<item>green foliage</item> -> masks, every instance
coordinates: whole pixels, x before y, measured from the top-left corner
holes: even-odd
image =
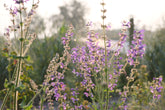
[[[161,29],[157,31],[156,30],[156,35],[154,37],[146,38],[146,45],[147,43],[146,49],[146,53],[144,59],[145,57],[145,62],[147,65],[149,72],[150,75],[149,76],[150,78],[148,79],[152,80],[152,78],[160,75],[164,75],[162,76],[165,77],[164,70],[165,72],[164,64],[165,66],[165,42],[164,44],[165,40],[165,28],[163,28]]]
[[[119,89],[123,90],[123,87],[127,84],[127,80],[126,77],[130,75],[131,71],[131,69],[134,67],[130,65],[127,65],[125,68],[125,73],[121,74],[118,79],[117,85],[117,89]],[[122,59],[126,59],[126,55],[124,54],[120,56],[124,58]],[[121,63],[124,63],[126,61],[122,60],[121,59]]]
[[[28,106],[26,107],[27,96],[25,95],[23,96],[23,100],[20,104],[20,107],[24,109],[25,110],[31,110],[33,106],[32,103]]]
[[[50,38],[45,35],[45,39],[41,39],[37,38],[32,45],[29,52],[28,51],[28,56],[21,55],[17,57],[17,53],[15,51],[11,51],[9,56],[7,48],[0,49],[0,96],[0,100],[6,94],[8,90],[12,88],[10,96],[7,101],[7,107],[13,110],[12,105],[14,93],[16,91],[18,91],[18,99],[20,108],[18,109],[31,110],[33,106],[31,99],[35,98],[35,93],[39,94],[42,104],[45,102],[44,97],[40,97],[47,92],[44,91],[40,94],[42,90],[38,92],[38,86],[34,83],[41,84],[43,81],[50,61],[58,52],[61,57],[63,53],[63,45],[61,42],[61,38],[64,37],[67,30],[65,23],[69,24],[72,23],[75,28],[81,28],[85,23],[83,16],[85,14],[82,6],[78,1],[74,0],[70,6],[64,6],[60,7],[61,18],[56,17],[55,15],[53,25],[57,23],[61,24],[57,34],[53,34]],[[150,76],[146,71],[146,66],[142,65],[140,69],[137,69],[138,72],[133,73],[133,78],[127,86],[129,86],[128,94],[129,94],[130,101],[127,102],[130,109],[140,109],[151,106],[149,105],[152,100],[152,94],[150,91],[150,85],[153,84],[148,82],[148,76],[150,79],[154,76],[158,76],[165,71],[164,67],[165,63],[165,44],[164,46],[165,38],[165,29],[162,29],[157,32],[156,37],[147,44],[147,50],[145,58],[150,71],[149,70]],[[67,98],[71,99],[72,98],[78,97],[80,102],[87,109],[91,108],[87,105],[91,105],[95,108],[96,107],[92,105],[101,93],[97,88],[97,84],[92,91],[98,91],[98,93],[94,94],[95,99],[91,97],[84,98],[84,94],[85,88],[82,87],[81,82],[82,78],[75,78],[72,72],[71,73],[74,64],[70,63],[67,69],[64,74],[65,74],[65,78],[63,82],[66,83],[67,87],[65,91],[67,94],[71,94],[70,88],[72,87],[78,89],[79,95],[75,96],[68,95]],[[118,88],[122,88],[130,81],[126,79],[131,73],[132,66],[126,66],[126,74],[121,74],[118,81]],[[31,26],[34,27],[29,31],[38,33],[42,33],[45,29],[44,20],[38,16],[36,16],[36,19],[39,19],[38,22],[34,21],[31,23],[37,23]],[[12,78],[12,74],[20,58],[23,62],[19,67],[18,74],[24,72],[22,73],[17,87],[15,80],[11,80]],[[107,86],[104,82],[103,84],[98,81],[98,84],[103,91],[102,93],[108,93],[107,95],[115,94],[116,90],[110,90],[106,89]],[[156,102],[162,107],[153,106],[156,108],[163,109],[165,100],[162,98],[160,102]],[[26,43],[22,46],[24,46],[29,43],[29,40],[21,37],[19,40],[15,41],[16,42],[20,41]],[[133,19],[131,19],[132,27],[130,30],[130,38],[131,38],[130,42],[132,41],[132,37],[134,24],[133,23]],[[6,40],[0,37],[0,48],[2,43]],[[75,44],[72,40],[70,47],[75,47]],[[39,24],[43,25],[39,28],[36,28]],[[67,10],[71,7],[73,7],[73,10]],[[25,25],[21,21],[20,26]],[[102,106],[103,99],[99,104]],[[116,106],[121,104],[113,103]],[[109,72],[106,67],[105,72]],[[62,71],[61,68],[57,70]],[[66,20],[62,19],[66,17]],[[16,47],[20,47],[17,44]],[[72,15],[70,16],[69,11]],[[96,103],[100,101],[97,100]],[[10,57],[10,61],[8,60]]]
[[[15,91],[19,91],[18,98],[19,102],[22,102],[27,104],[32,98],[34,96],[35,92],[38,88],[37,84],[36,86],[35,84],[31,79],[29,76],[30,70],[31,72],[33,68],[30,66],[26,64],[23,65],[24,74],[22,75],[21,76],[20,81],[20,85],[17,87],[15,87],[14,81],[11,81],[7,80],[8,76],[5,80],[2,84],[4,84],[4,86],[3,90],[0,91],[0,96],[3,96],[1,97],[0,98],[2,100],[7,92],[7,90],[11,89],[11,88],[15,90]],[[12,97],[7,98],[10,100],[7,100],[7,107],[11,109],[13,108],[11,107],[14,107],[9,104],[13,101],[13,97],[14,95],[12,92],[10,96]],[[26,97],[25,96],[27,96],[26,99],[27,100],[23,99]],[[24,109],[26,110],[30,110],[30,108],[28,109]],[[9,68],[8,71],[9,73]],[[6,74],[8,75],[8,73]],[[22,103],[21,104],[22,106]]]
[[[30,76],[37,84],[41,84],[42,83],[44,79],[44,75],[46,74],[46,70],[50,61],[55,55],[58,52],[61,57],[63,50],[63,45],[61,41],[61,38],[64,37],[67,29],[66,26],[63,25],[60,29],[58,34],[51,37],[44,36],[46,37],[43,39],[41,39],[37,38],[34,42],[29,50],[29,53],[28,53],[31,59],[31,61],[30,61],[33,68],[33,70],[30,75]]]
[[[147,79],[148,73],[146,73],[146,66],[144,65],[142,65],[140,69],[137,71],[139,71],[136,75],[137,78],[135,82],[133,83],[132,88],[132,93],[130,90],[130,92],[132,99],[130,102],[132,101],[133,102],[136,102],[131,104],[135,104],[137,106],[146,106],[150,103],[148,102],[151,102],[152,98],[150,90],[150,85],[148,83],[148,77]]]
[[[3,56],[3,51],[8,51],[4,49],[6,48],[2,48],[4,47],[4,41],[5,41],[3,37],[0,36],[0,90],[1,90],[5,87],[3,86],[6,78],[8,78],[8,72],[6,68],[8,64],[8,62],[7,58]]]

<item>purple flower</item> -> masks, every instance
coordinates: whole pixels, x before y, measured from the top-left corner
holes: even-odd
[[[66,85],[62,82],[61,83],[61,88],[64,92],[65,90]]]
[[[151,88],[151,93],[154,93],[154,89],[151,85],[150,90]]]
[[[109,75],[109,79],[112,79],[112,75],[110,73]]]
[[[85,86],[87,82],[87,80],[85,79],[81,82],[83,86]]]
[[[55,82],[51,82],[51,85],[54,86],[56,85]]]
[[[16,15],[17,15],[18,11],[17,7],[13,7],[15,8],[13,10],[11,6],[10,8],[10,12],[13,16]]]
[[[56,98],[56,102],[60,97],[60,94],[58,93],[57,93],[53,96]]]
[[[162,86],[160,87],[156,87],[157,92],[161,93],[160,92],[162,91],[160,90],[164,88]]]
[[[67,93],[63,93],[65,94],[63,96],[64,100],[66,100],[67,96],[66,98]]]
[[[161,77],[159,77],[159,83],[162,82],[163,78]]]
[[[110,30],[111,28],[111,26],[109,24],[106,28],[106,30]]]
[[[30,0],[12,0],[16,2],[14,3],[17,4],[23,3],[28,1]]]
[[[111,47],[111,41],[109,39],[107,42],[107,47]]]
[[[75,96],[76,94],[75,90],[74,92],[73,90],[72,95]]]
[[[130,28],[130,22],[123,21],[122,24],[122,26]]]
[[[85,25],[88,26],[92,26],[93,22],[92,24],[92,21],[90,21]]]
[[[32,9],[31,10],[28,14],[28,16],[29,16],[33,15],[35,11]]]
[[[55,94],[58,93],[58,89],[59,90],[57,86],[54,87],[54,92]]]
[[[74,33],[69,33],[71,34],[66,33],[65,35],[66,37],[69,36],[73,37]]]
[[[51,78],[52,81],[56,78],[52,75]]]
[[[77,107],[80,109],[83,109],[83,105],[81,105]]]
[[[125,105],[124,108],[124,110],[127,110],[127,107],[129,106]]]
[[[67,40],[69,40],[65,37],[60,38],[62,39],[63,46],[64,45],[65,45]]]
[[[160,99],[161,95],[159,95],[161,94],[157,95],[157,98]]]
[[[87,97],[90,95],[86,92],[84,92],[84,95]]]
[[[66,103],[62,102],[63,108],[65,110],[66,110]]]
[[[80,93],[76,93],[76,91],[73,91],[72,94],[74,96],[78,95]]]
[[[12,0],[16,2],[14,3],[17,4],[24,3],[24,1],[22,0]]]
[[[156,99],[160,99],[161,95],[160,95],[162,91],[163,87],[161,86],[161,82],[162,78],[160,77],[158,78],[153,78],[153,83],[152,81],[153,85],[149,88],[151,89],[151,93],[153,94],[153,98]]]
[[[78,76],[82,77],[82,74],[78,72],[75,71],[75,69],[73,69],[72,73],[76,74],[76,76]]]
[[[78,100],[72,97],[71,99],[74,104],[76,100],[77,102]]]
[[[64,64],[62,63],[61,62],[60,68],[64,68]]]

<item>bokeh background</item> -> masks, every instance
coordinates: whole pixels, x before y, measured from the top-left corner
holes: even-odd
[[[101,0],[40,0],[39,8],[37,10],[30,27],[30,32],[33,32],[37,34],[37,38],[32,45],[28,54],[31,58],[29,64],[34,68],[28,71],[28,76],[34,80],[38,84],[42,84],[46,70],[51,59],[58,53],[62,55],[63,51],[63,47],[61,41],[61,37],[64,37],[67,30],[67,25],[72,24],[75,30],[74,32],[75,34],[72,42],[71,43],[71,47],[74,47],[78,45],[84,45],[81,39],[86,37],[86,28],[85,26],[87,22],[92,21],[94,24],[94,30],[100,32],[101,32],[100,23],[101,25],[101,8],[100,4]],[[132,30],[145,30],[144,36],[146,47],[146,52],[141,64],[147,65],[147,70],[149,74],[149,80],[156,76],[162,75],[165,76],[165,0],[105,0],[107,12],[106,15],[107,16],[106,23],[107,24],[111,25],[111,30],[107,32],[107,37],[115,42],[119,39],[119,34],[121,27],[121,22],[124,20],[129,21],[133,19],[134,28]],[[4,5],[5,4],[12,8],[13,0],[0,0],[0,90],[4,88],[3,83],[4,85],[5,78],[8,78],[8,73],[6,69],[8,62],[6,58],[2,56],[2,51],[4,47],[5,37],[4,39],[3,34],[10,23],[10,17],[9,12],[5,10]],[[31,7],[32,0],[29,1],[28,7]],[[68,79],[72,80],[70,75],[67,75]],[[15,38],[12,38],[14,43]],[[129,43],[129,37],[127,41]],[[121,84],[125,84],[122,81]],[[132,31],[130,30],[129,33]]]

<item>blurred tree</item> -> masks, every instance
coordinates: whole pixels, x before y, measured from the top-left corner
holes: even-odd
[[[44,20],[40,15],[36,14],[35,14],[33,19],[32,20],[31,24],[29,28],[30,33],[33,33],[40,34],[45,31],[46,28]]]
[[[63,25],[61,24],[71,24],[73,25],[75,29],[80,29],[85,25],[85,21],[84,17],[85,15],[86,7],[76,0],[73,0],[69,5],[67,4],[63,6],[61,6],[59,7],[60,11],[60,14],[58,15],[54,15],[50,17],[50,19],[52,22],[52,28],[54,32],[54,29],[57,30]]]

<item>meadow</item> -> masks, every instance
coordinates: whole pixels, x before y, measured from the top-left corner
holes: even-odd
[[[4,36],[0,36],[0,103],[0,110],[163,110],[165,106],[165,93],[164,89],[165,85],[163,80],[164,74],[165,47],[164,43],[165,39],[165,28],[162,28],[156,31],[154,35],[151,31],[139,30],[135,30],[134,27],[133,18],[128,21],[123,21],[119,32],[115,38],[110,36],[111,30],[111,26],[106,24],[105,25],[106,15],[106,11],[105,7],[106,3],[102,0],[101,5],[102,19],[101,30],[94,30],[95,26],[91,20],[85,24],[83,20],[77,21],[75,18],[73,25],[63,21],[57,22],[61,25],[56,34],[50,36],[46,36],[41,39],[38,36],[45,27],[41,26],[42,22],[39,22],[41,28],[36,28],[33,19],[37,13],[36,12],[39,5],[39,1],[32,4],[31,9],[28,9],[25,4],[28,4],[29,0],[13,0],[14,4],[13,8],[6,7],[10,14],[12,23],[6,30]],[[86,28],[76,27],[79,23]],[[147,33],[150,33],[155,36],[149,38],[150,34]],[[78,36],[84,36],[81,38]]]

